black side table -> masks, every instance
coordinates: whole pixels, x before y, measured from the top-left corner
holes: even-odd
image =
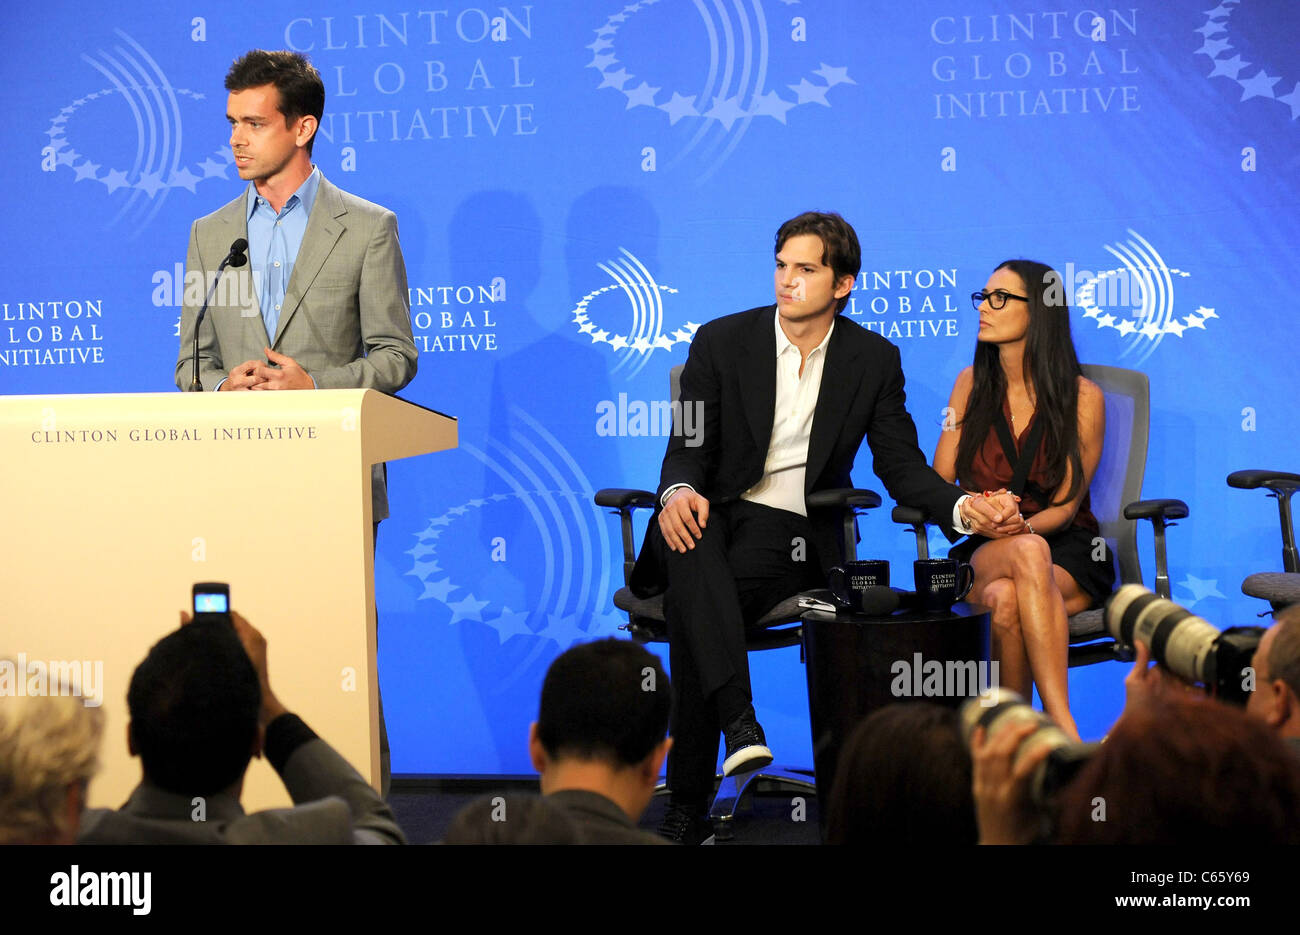
[[[900,701],[923,700],[954,707],[998,681],[990,665],[990,609],[982,605],[958,602],[947,612],[898,611],[888,616],[870,617],[860,613],[811,610],[801,615],[817,790],[823,835],[830,810],[830,797],[841,749],[856,725],[878,708]]]

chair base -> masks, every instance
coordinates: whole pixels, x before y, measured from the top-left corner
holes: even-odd
[[[709,813],[709,819],[713,821],[717,840],[722,841],[730,839],[735,835],[731,825],[743,797],[753,783],[759,780],[771,781],[791,785],[815,795],[816,789],[813,772],[807,769],[769,766],[752,772],[720,778],[720,783]]]
[[[1136,658],[1131,647],[1123,647],[1113,639],[1108,637],[1094,642],[1071,643],[1068,650],[1068,667],[1073,668],[1113,661],[1124,663],[1131,663]]]

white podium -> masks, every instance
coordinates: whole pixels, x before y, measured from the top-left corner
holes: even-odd
[[[456,447],[457,420],[372,390],[320,390],[300,392],[88,395],[0,397],[0,511],[6,536],[0,555],[0,655],[47,663],[76,663],[80,672],[102,672],[102,685],[82,686],[82,692],[101,695],[107,723],[100,772],[90,786],[89,805],[118,807],[140,779],[140,762],[128,755],[126,694],[131,675],[152,644],[177,626],[194,581],[227,581],[233,607],[267,636],[270,681],[277,696],[379,787],[371,464]],[[242,802],[250,810],[290,804],[281,782],[264,759],[254,760],[247,774]]]

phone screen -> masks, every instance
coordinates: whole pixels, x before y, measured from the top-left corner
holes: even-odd
[[[224,593],[199,592],[194,594],[194,609],[196,613],[229,613],[229,608],[228,594]]]

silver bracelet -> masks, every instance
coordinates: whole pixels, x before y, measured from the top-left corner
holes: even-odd
[[[1035,534],[1035,532],[1030,521],[1026,518],[1024,522],[1029,534]]]

